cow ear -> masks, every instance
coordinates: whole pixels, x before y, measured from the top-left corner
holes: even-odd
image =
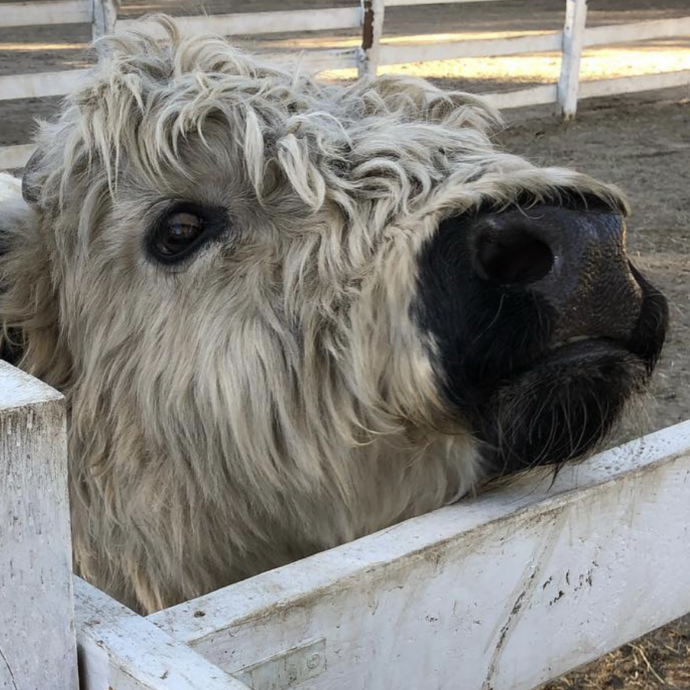
[[[39,291],[41,279],[40,273],[45,271],[45,260],[41,256],[41,245],[38,241],[38,213],[24,198],[22,180],[8,174],[0,173],[0,359],[17,365],[25,354],[28,330],[27,326],[35,323],[38,312],[36,299],[45,294],[45,289]]]
[[[22,179],[21,188],[23,199],[29,204],[36,204],[39,198],[42,184],[39,179],[39,169],[43,160],[44,156],[41,150],[37,149],[32,155],[25,167]]]

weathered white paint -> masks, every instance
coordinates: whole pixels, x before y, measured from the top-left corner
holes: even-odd
[[[0,101],[5,100],[53,96],[63,95],[74,89],[86,70],[66,70],[64,71],[39,73],[35,74],[14,75],[0,76]]]
[[[87,0],[63,0],[54,2],[37,2],[3,3],[0,13],[0,28],[39,25],[75,23],[88,23],[92,21],[92,12],[91,3]]]
[[[542,472],[532,473],[482,496],[436,512],[150,616],[152,621],[232,674],[300,646],[325,638],[325,671],[306,684],[290,687],[313,690],[418,690],[422,688],[480,690],[527,690],[690,611],[690,421],[601,454],[580,465],[565,468],[553,482]]]
[[[385,0],[361,0],[363,12],[362,29],[362,41],[359,68],[359,77],[376,77],[380,56],[381,39],[383,34],[385,11]]]
[[[401,6],[411,6],[433,4],[463,4],[481,2],[503,1],[505,0],[386,0],[386,7]]]
[[[34,145],[18,145],[14,146],[0,147],[0,170],[8,170],[23,167],[28,161],[35,148]]]
[[[76,612],[77,638],[82,669],[81,690],[252,690],[191,650],[187,645],[173,639],[158,627],[120,604],[76,576],[74,582]],[[57,685],[44,685],[38,690],[59,689]]]
[[[21,179],[10,174],[6,173],[0,172],[0,204],[7,200],[12,200],[21,198]],[[3,398],[0,394],[0,400]]]
[[[72,588],[72,563],[67,486],[67,462],[64,400],[58,392],[0,360],[0,688],[10,690],[77,690],[77,671]]]
[[[594,46],[625,43],[660,38],[666,38],[690,34],[690,16],[661,20],[653,20],[642,22],[590,28],[586,30],[584,38],[584,47],[590,47]]]
[[[380,65],[396,64],[461,58],[468,57],[493,56],[551,51],[560,51],[562,42],[562,32],[550,32],[536,36],[524,36],[496,39],[487,39],[458,42],[443,42],[425,45],[382,45],[380,49]]]
[[[92,37],[95,40],[113,32],[117,21],[117,11],[121,0],[92,0],[93,4],[92,15],[93,13],[92,32]]]
[[[540,85],[519,90],[495,93],[482,94],[482,97],[487,100],[495,107],[499,109],[508,109],[528,106],[557,103],[557,85],[553,84],[546,85]]]
[[[272,61],[277,61],[281,64],[297,66],[311,74],[326,70],[356,68],[359,63],[359,49],[355,48],[345,49],[315,50],[288,53],[266,53],[261,55]]]
[[[690,70],[685,70],[649,75],[643,75],[585,82],[580,85],[580,98],[598,97],[646,91],[659,89],[680,87],[690,85]]]
[[[177,17],[176,22],[184,34],[194,34],[207,32],[223,35],[248,35],[357,28],[362,24],[362,9],[358,7],[345,8],[301,10],[185,17]],[[135,20],[120,20],[117,25],[117,29],[143,28],[157,36],[162,29],[153,22],[143,22]]]
[[[563,34],[561,70],[558,86],[558,100],[563,117],[567,120],[574,117],[577,107],[580,66],[585,30],[587,11],[587,0],[566,0],[566,15]]]

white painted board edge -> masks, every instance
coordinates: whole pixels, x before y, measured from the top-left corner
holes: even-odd
[[[542,472],[533,472],[473,500],[468,500],[150,616],[150,620],[232,673],[324,637],[326,670],[308,685],[310,690],[417,690],[421,687],[474,690],[528,690],[690,611],[690,422],[685,422],[563,469],[552,485]]]
[[[494,56],[556,51],[560,51],[562,42],[562,32],[550,32],[545,34],[493,39],[484,39],[426,44],[397,45],[383,44],[380,48],[379,65],[387,65],[475,57]]]
[[[690,16],[669,19],[653,20],[634,23],[602,26],[588,28],[584,34],[584,47],[625,43],[655,39],[675,37],[690,34]]]
[[[91,23],[93,14],[91,3],[83,0],[64,0],[55,2],[38,2],[2,3],[2,9],[0,13],[0,28],[78,23]]]
[[[74,582],[77,636],[82,673],[80,690],[252,690],[206,660],[184,644],[173,639],[159,628],[76,576]]]
[[[0,76],[0,101],[6,100],[55,96],[63,95],[73,90],[78,84],[80,79],[88,71],[83,69],[19,75]]]
[[[690,70],[682,70],[680,71],[669,72],[647,75],[642,75],[584,82],[580,83],[580,98],[591,98],[642,92],[644,91],[680,87],[690,85]]]
[[[24,167],[30,158],[35,148],[32,144],[10,146],[0,147],[0,170],[5,170],[16,169]]]
[[[483,99],[488,101],[494,107],[502,110],[523,107],[556,103],[557,99],[557,84],[546,84],[512,91],[493,93],[480,94]]]
[[[174,18],[181,32],[186,35],[205,33],[224,35],[252,35],[280,33],[344,29],[360,27],[362,20],[362,8],[358,7],[249,13],[243,13],[188,17],[180,16]],[[138,20],[121,20],[117,22],[116,31],[133,28],[146,31],[156,35],[160,34],[161,28],[157,23]]]

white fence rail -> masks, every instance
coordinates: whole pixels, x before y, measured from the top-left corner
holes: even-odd
[[[93,18],[93,8],[91,2],[80,0],[68,0],[56,2],[38,2],[4,3],[0,15],[0,28],[39,25],[77,23],[90,23]]]
[[[566,120],[575,116],[578,99],[599,96],[628,93],[690,84],[690,71],[681,71],[580,83],[579,70],[582,51],[588,47],[677,36],[690,34],[690,16],[612,26],[586,28],[587,0],[566,0],[566,17],[563,31],[530,36],[400,46],[383,43],[385,8],[443,3],[491,2],[495,0],[360,0],[360,6],[343,8],[231,14],[177,18],[182,31],[188,33],[211,32],[226,35],[252,35],[289,32],[335,30],[361,27],[362,41],[358,49],[308,51],[302,58],[294,56],[289,57],[315,72],[335,69],[358,68],[360,75],[375,75],[379,66],[423,61],[555,51],[562,51],[562,68],[558,84],[533,87],[502,93],[486,94],[487,98],[501,109],[553,103],[557,104]],[[118,28],[133,26],[134,20],[116,20],[117,0],[64,0],[59,2],[32,2],[5,4],[0,15],[0,28],[44,24],[92,22],[94,38]],[[0,77],[0,100],[47,97],[67,93],[79,82],[80,70]],[[0,147],[0,170],[22,167],[30,157],[30,146]],[[149,31],[158,31],[156,24],[148,24]]]
[[[81,659],[80,690],[417,690],[424,688],[478,690],[528,690],[690,611],[690,500],[690,422],[666,429],[562,470],[553,485],[543,471],[529,473],[493,491],[143,618],[76,577],[72,594],[66,487],[66,453],[63,403],[60,394],[8,365],[0,362],[0,584],[0,688],[77,690],[74,630]]]
[[[257,690],[275,686],[252,684],[264,666],[269,670],[288,658],[299,668],[302,655],[318,670],[307,685],[312,690],[417,690],[424,688],[479,690],[528,690],[690,611],[690,540],[686,537],[690,510],[690,421],[607,452],[564,470],[554,483],[540,470],[475,500],[449,507],[150,616],[149,620]]]

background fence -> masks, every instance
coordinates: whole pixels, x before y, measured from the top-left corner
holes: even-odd
[[[578,99],[681,86],[690,84],[690,70],[581,82],[579,78],[581,56],[585,48],[690,34],[690,16],[673,19],[655,20],[612,26],[587,27],[587,0],[566,0],[565,24],[562,31],[514,37],[399,46],[383,43],[385,8],[416,5],[479,2],[495,2],[500,0],[361,0],[361,5],[344,8],[230,14],[177,18],[183,32],[247,36],[290,32],[335,30],[360,28],[362,44],[357,48],[308,51],[299,62],[314,72],[334,69],[357,68],[360,75],[375,75],[379,66],[471,57],[528,54],[544,51],[562,52],[561,75],[558,83],[541,85],[500,93],[482,94],[498,108],[513,108],[532,105],[557,104],[566,119],[575,116]],[[28,2],[3,5],[0,14],[0,28],[51,24],[92,23],[94,38],[133,24],[133,20],[117,20],[116,0],[61,0],[57,2]],[[65,71],[0,77],[0,100],[31,98],[63,95],[75,87],[84,70]],[[21,168],[28,159],[33,149],[30,145],[0,147],[0,169]],[[155,32],[155,24],[148,27]]]

